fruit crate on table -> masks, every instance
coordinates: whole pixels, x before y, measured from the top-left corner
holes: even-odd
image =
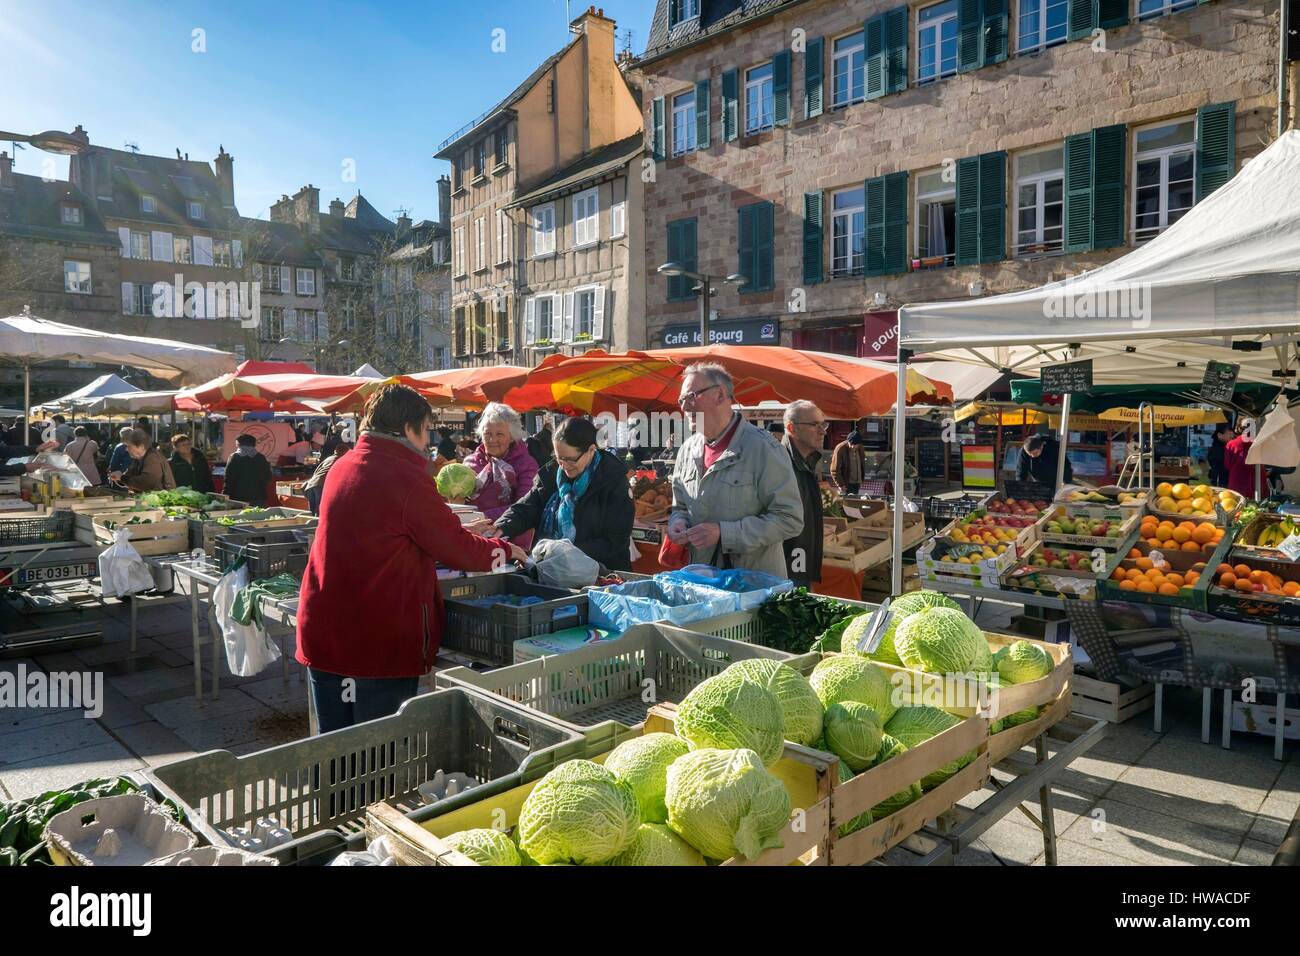
[[[652,703],[680,701],[698,684],[738,660],[763,658],[786,662],[807,674],[816,663],[817,655],[793,655],[765,647],[692,632],[666,624],[640,624],[615,639],[603,641],[570,652],[484,672],[459,667],[437,673],[437,686],[462,687],[488,693],[551,717],[572,730],[581,732],[612,719],[628,727],[642,723]]]
[[[1155,490],[1148,498],[1148,513],[1163,519],[1212,518],[1216,516],[1215,504],[1225,502],[1223,509],[1231,520],[1244,504],[1244,499],[1240,494],[1221,487],[1205,485],[1190,486],[1184,482],[1169,487],[1169,494],[1160,495],[1163,485],[1158,485]],[[1183,511],[1168,507],[1171,501],[1178,505],[1188,501],[1198,508],[1194,512]]]
[[[239,757],[227,751],[211,751],[146,771],[147,778],[164,796],[174,799],[192,820],[201,821],[203,835],[218,845],[235,845],[222,831],[252,825],[260,818],[269,818],[298,838],[329,830],[344,834],[361,830],[367,805],[389,800],[406,812],[434,815],[489,797],[539,777],[564,760],[585,755],[589,746],[583,736],[551,719],[499,699],[454,687],[407,699],[396,714]],[[466,774],[479,785],[427,805],[417,790],[440,772]],[[293,856],[291,843],[275,849]]]
[[[1222,561],[1233,565],[1233,587],[1223,587],[1224,577],[1217,572],[1218,564],[1209,565],[1204,579],[1210,582],[1206,592],[1206,608],[1210,614],[1238,621],[1283,627],[1300,627],[1300,565],[1286,560],[1274,561],[1261,558],[1237,556],[1223,556]],[[1268,593],[1268,589],[1276,579],[1281,581],[1283,594]],[[1244,579],[1252,588],[1248,592],[1238,583]],[[1248,570],[1245,576],[1236,573],[1241,569]],[[1265,590],[1255,590],[1262,586]]]
[[[473,655],[497,666],[512,665],[515,641],[587,623],[589,608],[587,595],[569,589],[538,584],[520,574],[490,574],[443,583],[443,591],[446,619],[442,647]],[[492,596],[529,597],[541,598],[540,602],[518,607],[504,602],[480,607],[471,602]]]
[[[1057,506],[1049,510],[1043,522],[1040,538],[1043,542],[1109,549],[1118,548],[1138,526],[1141,516],[1141,508],[1126,509],[1127,516],[1115,521],[1104,518],[1092,518],[1082,515],[1071,517],[1063,507]],[[1086,522],[1087,533],[1081,533],[1079,527],[1081,522]],[[1094,534],[1093,530],[1101,530],[1100,534]]]
[[[1259,544],[1261,536],[1278,538],[1278,543],[1290,536],[1293,519],[1279,514],[1259,513],[1250,521],[1242,526],[1236,536],[1232,554],[1244,558],[1256,558],[1279,562],[1290,562],[1289,558],[1277,547]],[[1279,527],[1281,531],[1273,531]]]
[[[949,523],[953,520],[967,515],[976,510],[982,509],[992,495],[988,493],[973,494],[969,493],[944,493],[930,496],[927,500],[926,514],[936,525],[941,526]]]
[[[313,527],[297,529],[244,531],[233,525],[223,534],[217,536],[214,551],[214,560],[219,567],[228,568],[240,558],[245,558],[251,579],[272,577],[282,573],[301,575],[305,570],[315,531]]]
[[[419,820],[381,803],[368,809],[366,822],[367,840],[385,836],[400,866],[474,866],[479,865],[448,845],[443,838],[467,829],[500,828],[502,823],[512,832],[518,822],[522,806],[535,785],[534,780],[431,819]],[[783,782],[790,797],[792,818],[778,836],[784,846],[765,850],[751,860],[735,856],[721,865],[770,866],[803,865],[825,865],[831,860],[828,851],[832,791],[831,786],[838,772],[834,756],[786,742],[782,757],[769,770]],[[633,733],[675,733],[675,707],[660,704],[651,708]],[[589,758],[601,763],[613,746],[590,754]]]
[[[893,553],[893,509],[881,509],[868,516],[848,523],[844,531],[824,540],[822,562],[860,572],[889,561]],[[925,536],[924,516],[920,513],[904,512],[902,550],[907,550],[921,543]]]
[[[73,540],[73,512],[57,510],[41,514],[0,517],[0,545],[6,546],[63,542]]]
[[[1211,554],[1187,552],[1162,551],[1171,569],[1182,575],[1195,564],[1205,562],[1207,573],[1200,573],[1194,585],[1180,587],[1177,594],[1160,594],[1158,589],[1154,592],[1141,590],[1137,587],[1128,588],[1113,577],[1115,570],[1098,580],[1097,597],[1099,601],[1123,600],[1137,603],[1156,604],[1180,607],[1205,612],[1207,605],[1207,592],[1214,577],[1212,572],[1228,555],[1233,537],[1226,534]],[[1132,569],[1147,570],[1138,566],[1136,559],[1126,557],[1135,547],[1140,551],[1146,550],[1148,555],[1152,549],[1143,547],[1137,537],[1130,537],[1118,552],[1122,557],[1118,567],[1126,572]]]

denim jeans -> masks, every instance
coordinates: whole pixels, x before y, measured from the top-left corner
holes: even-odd
[[[349,678],[308,667],[311,707],[317,718],[317,733],[325,733],[396,713],[404,701],[417,695],[419,678]],[[353,682],[345,688],[344,681]]]

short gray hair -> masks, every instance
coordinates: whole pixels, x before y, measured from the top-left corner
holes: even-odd
[[[135,429],[132,427],[128,426],[129,427],[124,427],[119,430],[119,437],[124,443]]]
[[[476,426],[475,435],[482,442],[485,429],[488,425],[499,422],[507,425],[513,438],[517,440],[524,440],[526,436],[520,415],[513,409],[501,403],[492,402],[485,406]]]
[[[819,413],[820,411],[816,404],[808,400],[797,400],[790,403],[787,407],[783,415],[783,421],[788,431],[788,426],[795,423],[797,417],[801,412],[810,411]]]
[[[127,444],[136,447],[148,447],[152,442],[151,436],[144,430],[134,427],[124,439]]]
[[[703,377],[710,387],[720,385],[724,387],[729,397],[735,398],[734,380],[725,367],[720,364],[712,362],[702,362],[689,365],[683,373],[683,379],[693,375]]]

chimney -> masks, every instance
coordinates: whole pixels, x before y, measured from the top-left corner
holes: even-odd
[[[445,230],[449,230],[450,226],[451,202],[451,180],[446,174],[437,179],[438,195],[439,224]]]
[[[272,204],[270,208],[270,218],[272,222],[289,223],[294,223],[293,203],[287,194],[282,194],[279,200]]]
[[[412,221],[407,215],[403,214],[396,218],[397,234],[402,235],[410,231]]]
[[[12,159],[7,151],[0,151],[0,189],[8,190],[13,188]]]
[[[582,110],[585,136],[582,147],[584,152],[600,148],[617,140],[617,116],[615,82],[622,83],[615,62],[616,23],[604,15],[604,10],[591,7],[571,24],[572,31],[581,34],[585,50],[585,70]]]
[[[309,184],[300,189],[293,197],[294,205],[294,218],[297,223],[305,228],[310,232],[315,233],[319,231],[319,189]]]
[[[221,201],[224,208],[231,209],[235,208],[234,193],[233,168],[233,157],[224,151],[224,146],[219,146],[219,155],[215,158],[214,164],[221,197]]]
[[[345,205],[340,199],[336,198],[329,203],[329,213],[331,217],[338,218],[344,217]]]

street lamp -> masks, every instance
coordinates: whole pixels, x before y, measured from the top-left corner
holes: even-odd
[[[28,135],[0,131],[0,141],[23,142],[28,143],[44,151],[64,155],[77,155],[89,147],[89,137],[79,124],[72,133],[54,130]]]
[[[346,338],[337,342],[332,345],[328,344],[317,349],[317,358],[316,365],[319,373],[321,366],[321,358],[331,347],[345,347],[351,344]]]
[[[699,283],[693,291],[701,291],[700,300],[701,304],[700,325],[701,343],[704,348],[709,345],[708,327],[711,295],[714,294],[712,283],[719,280],[738,286],[744,286],[749,280],[744,276],[734,273],[724,277],[714,276],[688,270],[678,262],[671,261],[658,266],[657,273],[671,277],[681,277],[693,279]]]

